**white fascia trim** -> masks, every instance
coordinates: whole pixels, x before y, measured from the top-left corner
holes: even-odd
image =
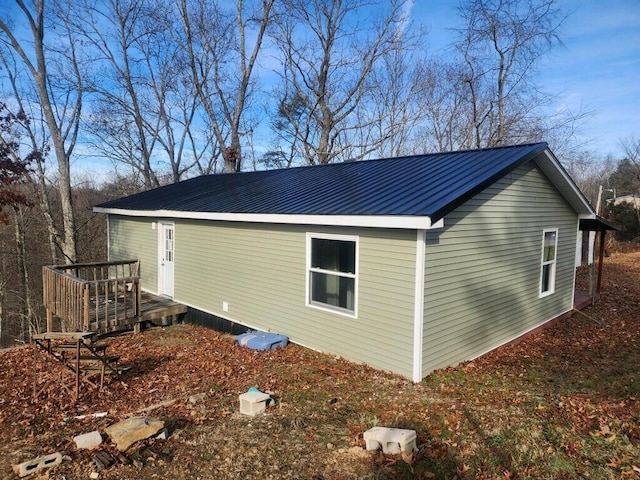
[[[132,210],[112,208],[94,207],[94,212],[116,215],[139,217],[174,218],[260,223],[292,224],[338,226],[367,227],[403,229],[421,229],[442,228],[444,224],[442,219],[432,224],[431,218],[427,216],[361,215],[308,215],[286,214],[253,214],[243,213],[209,212],[176,211],[170,210]]]
[[[415,383],[422,381],[423,340],[424,320],[424,306],[425,264],[426,242],[426,230],[418,230],[416,238],[416,250],[415,283],[414,315],[413,370],[412,379]]]
[[[552,168],[561,175],[564,181],[570,188],[575,200],[590,213],[586,214],[578,212],[582,218],[595,218],[595,211],[586,198],[562,166],[551,150],[548,147],[544,152],[544,157],[548,162],[543,162],[541,163],[537,162],[539,167],[544,171],[548,168]]]

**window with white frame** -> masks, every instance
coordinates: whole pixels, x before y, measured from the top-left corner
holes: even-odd
[[[357,296],[358,237],[350,236],[318,234],[307,233],[307,305],[327,309],[352,316],[356,316]]]
[[[555,289],[556,269],[558,230],[556,229],[545,229],[543,233],[542,256],[541,269],[540,296],[546,296],[554,293]]]

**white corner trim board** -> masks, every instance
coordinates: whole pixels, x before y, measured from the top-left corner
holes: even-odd
[[[422,379],[423,342],[424,320],[424,305],[425,265],[426,243],[426,230],[418,230],[416,237],[416,253],[415,276],[414,313],[413,352],[413,369],[412,380],[419,383]]]

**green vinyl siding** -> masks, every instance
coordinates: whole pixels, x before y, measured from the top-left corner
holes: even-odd
[[[575,212],[534,164],[530,163],[517,169],[446,216],[444,229],[427,231],[425,262],[425,290],[423,344],[423,376],[436,369],[474,358],[571,309],[573,304],[574,262],[578,219]],[[555,293],[540,299],[540,282],[542,237],[544,228],[558,228],[558,245]]]
[[[109,259],[113,261],[135,259],[140,260],[140,271],[142,287],[145,291],[157,292],[158,288],[158,231],[150,219],[109,215]]]
[[[286,225],[254,224],[197,220],[176,220],[175,300],[250,327],[285,334],[294,342],[380,368],[411,376],[412,370],[415,281],[415,231]],[[306,306],[306,232],[358,236],[359,260],[358,287],[358,317],[354,318]],[[223,311],[223,301],[229,310]]]

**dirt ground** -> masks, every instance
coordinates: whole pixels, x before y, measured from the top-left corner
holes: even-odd
[[[60,372],[29,346],[7,350],[0,357],[0,478],[15,478],[11,466],[52,452],[64,452],[64,463],[29,478],[86,479],[95,471],[104,479],[370,479],[575,478],[604,479],[640,477],[640,253],[625,253],[606,258],[602,299],[598,304],[515,345],[502,347],[474,361],[433,373],[418,385],[400,377],[294,345],[276,351],[258,352],[236,346],[233,337],[190,325],[178,325],[107,339],[109,353],[121,356],[120,364],[131,368],[119,378],[108,379],[102,392],[85,386],[76,404],[61,385]],[[109,425],[143,410],[166,421],[171,436],[166,440],[149,440],[132,445],[119,460],[114,446],[107,441],[101,447],[117,461],[108,468],[98,470],[92,459],[96,452],[77,451],[71,438]],[[362,433],[375,425],[414,429],[418,435],[418,451],[410,457],[365,451]],[[238,414],[238,395],[253,386],[270,393],[274,400],[263,415],[249,417]],[[205,392],[206,398],[192,405],[187,398]],[[33,399],[34,379],[44,390]],[[580,271],[579,280],[584,285],[587,271]],[[173,400],[169,406],[149,408]]]

